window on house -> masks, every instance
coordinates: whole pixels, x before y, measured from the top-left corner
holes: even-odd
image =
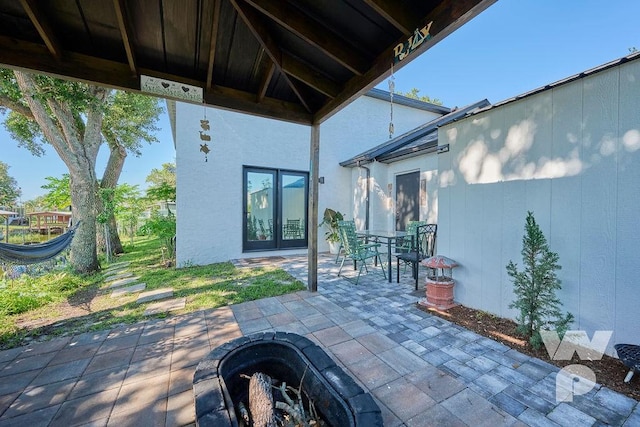
[[[308,193],[308,173],[296,171],[251,167],[244,167],[243,175],[243,208],[244,212],[243,229],[243,251],[264,250],[307,247],[307,215]]]

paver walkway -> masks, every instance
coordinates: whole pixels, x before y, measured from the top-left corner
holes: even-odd
[[[84,334],[0,352],[0,426],[174,426],[191,425],[195,420],[191,382],[197,363],[213,348],[233,338],[258,331],[279,330],[299,333],[317,342],[373,396],[381,408],[386,426],[551,426],[640,425],[640,409],[636,401],[600,386],[570,403],[555,402],[555,378],[557,368],[514,351],[496,342],[418,310],[414,304],[422,295],[413,292],[413,282],[408,274],[402,284],[388,283],[374,273],[361,277],[358,287],[336,276],[337,267],[332,256],[320,256],[319,293],[304,291],[211,310],[146,322],[102,332]],[[280,265],[302,280],[306,280],[306,257],[288,257]]]

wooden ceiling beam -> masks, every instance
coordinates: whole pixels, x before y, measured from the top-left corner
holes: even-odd
[[[274,63],[271,60],[268,68],[261,81],[261,83],[257,93],[257,101],[260,102],[263,100],[276,68]]]
[[[313,68],[298,60],[289,54],[282,52],[282,62],[281,67],[284,72],[293,77],[300,80],[317,91],[325,95],[330,98],[334,98],[338,96],[341,90],[339,86],[316,72]]]
[[[298,104],[282,101],[267,97],[263,97],[262,101],[257,103],[255,94],[237,90],[232,88],[218,86],[214,85],[211,91],[205,94],[205,104],[212,105],[226,109],[269,118],[276,118],[283,121],[300,124],[311,125],[312,115]]]
[[[454,0],[443,3],[421,20],[419,24],[427,26],[432,22],[430,29],[430,39],[425,41],[402,61],[393,66],[397,71],[440,41],[498,0]],[[341,93],[338,97],[330,100],[314,114],[314,123],[320,123],[333,115],[343,106],[351,102],[368,91],[372,87],[384,80],[390,74],[390,67],[393,61],[395,47],[406,42],[406,38],[401,38],[378,56],[373,65],[363,76],[355,76],[345,84]]]
[[[211,33],[209,54],[208,63],[206,83],[206,91],[208,91],[212,88],[213,71],[215,60],[215,55],[220,22],[221,4],[221,0],[214,0],[214,12]]]
[[[359,52],[352,48],[343,40],[312,19],[305,15],[298,9],[285,2],[275,2],[271,0],[247,0],[247,2],[281,26],[317,48],[323,53],[357,75],[362,75],[370,65]]]
[[[137,77],[138,75],[135,56],[132,41],[132,33],[130,24],[125,12],[125,7],[124,0],[113,0],[115,13],[120,31],[130,70],[133,77]]]
[[[388,22],[405,35],[411,34],[414,30],[416,20],[414,15],[404,6],[405,2],[394,0],[363,0],[367,5],[373,9]]]
[[[247,26],[254,36],[264,49],[278,69],[282,72],[283,76],[292,90],[306,109],[310,112],[312,111],[308,103],[296,86],[294,82],[290,80],[282,68],[282,53],[277,44],[270,35],[265,25],[261,22],[260,17],[254,9],[248,6],[241,0],[229,0],[240,17]]]
[[[128,64],[103,59],[66,51],[64,61],[54,61],[48,54],[48,49],[42,44],[23,41],[8,37],[0,36],[0,66],[40,74],[45,74],[64,79],[69,79],[116,89],[140,93],[140,80],[132,78]],[[211,91],[204,93],[205,104],[264,117],[269,117],[300,124],[311,125],[312,115],[298,104],[265,97],[260,102],[256,102],[256,94],[219,86],[212,85]],[[198,81],[149,69],[139,68],[138,73],[199,87],[205,87],[205,81]],[[156,95],[143,93],[152,96]]]
[[[62,56],[62,50],[55,34],[47,19],[40,11],[36,0],[20,0],[21,4],[46,46],[49,54],[59,61]]]

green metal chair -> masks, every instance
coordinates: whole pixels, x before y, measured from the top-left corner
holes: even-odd
[[[408,238],[411,247],[409,251],[395,254],[397,261],[397,281],[399,284],[400,274],[399,270],[401,261],[406,265],[411,264],[413,277],[415,281],[415,289],[418,290],[418,283],[419,263],[424,259],[434,255],[437,231],[437,224],[430,224],[420,221],[411,222],[407,227],[407,236],[412,236],[412,238]]]
[[[365,244],[356,234],[355,223],[352,219],[351,221],[338,221],[338,229],[341,242],[344,252],[344,256],[338,274],[339,277],[346,259],[354,261],[356,268],[359,261],[360,263],[356,284],[357,286],[363,267],[367,273],[368,271],[366,260],[372,258],[380,262],[383,275],[386,279],[386,274],[384,268],[378,249],[381,243],[371,243]]]

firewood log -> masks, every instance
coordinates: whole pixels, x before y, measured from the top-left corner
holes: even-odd
[[[252,375],[249,384],[249,408],[254,427],[277,427],[276,420],[276,416],[274,408],[274,401],[272,391],[272,379],[267,375],[259,372]]]

